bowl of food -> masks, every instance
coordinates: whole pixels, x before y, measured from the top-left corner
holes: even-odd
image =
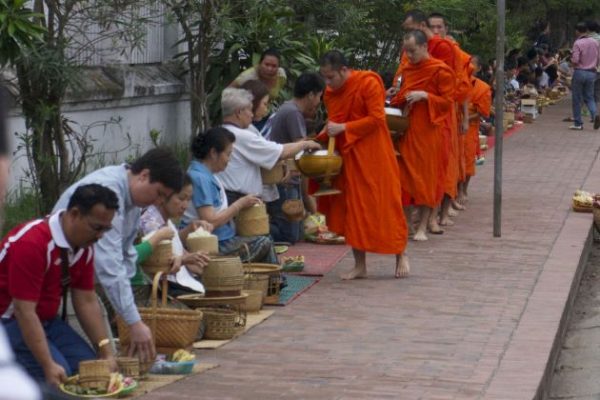
[[[68,378],[67,381],[59,385],[60,390],[65,393],[80,398],[111,398],[119,396],[123,390],[125,386],[123,381],[124,379],[122,375],[118,373],[112,373],[110,379],[110,380],[106,388],[92,388],[81,385],[79,381],[79,374]]]
[[[295,159],[298,170],[304,175],[311,178],[319,178],[338,175],[342,166],[342,157],[336,152],[329,154],[327,150],[318,150],[311,152],[300,152]]]
[[[398,133],[402,133],[406,131],[409,126],[409,121],[408,116],[403,115],[402,110],[395,108],[387,107],[385,108],[386,120],[387,124],[390,131],[393,131]]]

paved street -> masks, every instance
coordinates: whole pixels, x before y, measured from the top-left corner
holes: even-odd
[[[547,370],[558,330],[565,328],[563,312],[570,300],[571,284],[579,278],[582,253],[589,237],[591,214],[574,214],[569,210],[572,192],[582,186],[589,190],[600,189],[600,167],[596,161],[600,142],[600,131],[593,131],[589,125],[581,132],[568,131],[561,119],[570,113],[568,100],[546,110],[534,124],[527,125],[504,142],[504,170],[502,239],[492,238],[493,154],[488,154],[486,162],[472,181],[468,208],[442,236],[431,235],[428,242],[409,242],[412,273],[407,280],[393,280],[393,257],[370,256],[370,279],[343,283],[337,275],[353,265],[349,256],[319,283],[286,308],[276,308],[276,314],[244,336],[220,349],[200,352],[199,359],[220,364],[219,368],[186,379],[142,397],[146,399],[448,399],[531,399],[547,390]]]

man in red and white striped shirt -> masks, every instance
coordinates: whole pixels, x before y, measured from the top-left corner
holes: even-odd
[[[112,229],[112,220],[118,207],[118,198],[112,190],[97,184],[90,184],[79,187],[72,196],[66,210],[61,210],[46,218],[30,221],[11,230],[0,245],[0,315],[18,362],[35,378],[44,379],[51,385],[56,385],[64,381],[67,376],[77,372],[80,361],[96,358],[96,353],[77,333],[57,316],[64,287],[71,291],[73,306],[82,327],[92,343],[96,344],[99,358],[109,359],[115,367],[114,358],[94,288],[94,254],[93,245],[108,230]]]

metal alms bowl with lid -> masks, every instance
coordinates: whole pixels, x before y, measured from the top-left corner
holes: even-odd
[[[316,196],[342,193],[331,186],[331,178],[339,174],[343,164],[341,156],[334,150],[335,146],[335,137],[330,137],[327,150],[319,150],[311,152],[301,152],[295,158],[297,168],[303,175],[316,180],[319,184],[319,190],[313,194]]]

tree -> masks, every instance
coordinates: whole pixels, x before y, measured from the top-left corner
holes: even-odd
[[[124,51],[128,46],[140,45],[141,27],[148,22],[148,17],[139,17],[139,8],[149,2],[138,0],[97,0],[93,1],[77,0],[33,0],[33,11],[26,8],[24,0],[0,0],[0,49],[5,49],[4,62],[12,64],[16,72],[19,97],[27,131],[21,137],[32,168],[31,176],[34,189],[39,191],[41,202],[39,211],[43,213],[50,210],[62,191],[76,179],[85,170],[86,158],[91,150],[91,145],[62,113],[62,106],[68,90],[76,91],[78,71],[81,67],[77,60],[84,54],[90,54],[103,48],[98,45],[105,42],[105,51],[114,51],[115,47]],[[99,29],[101,33],[93,33]]]

